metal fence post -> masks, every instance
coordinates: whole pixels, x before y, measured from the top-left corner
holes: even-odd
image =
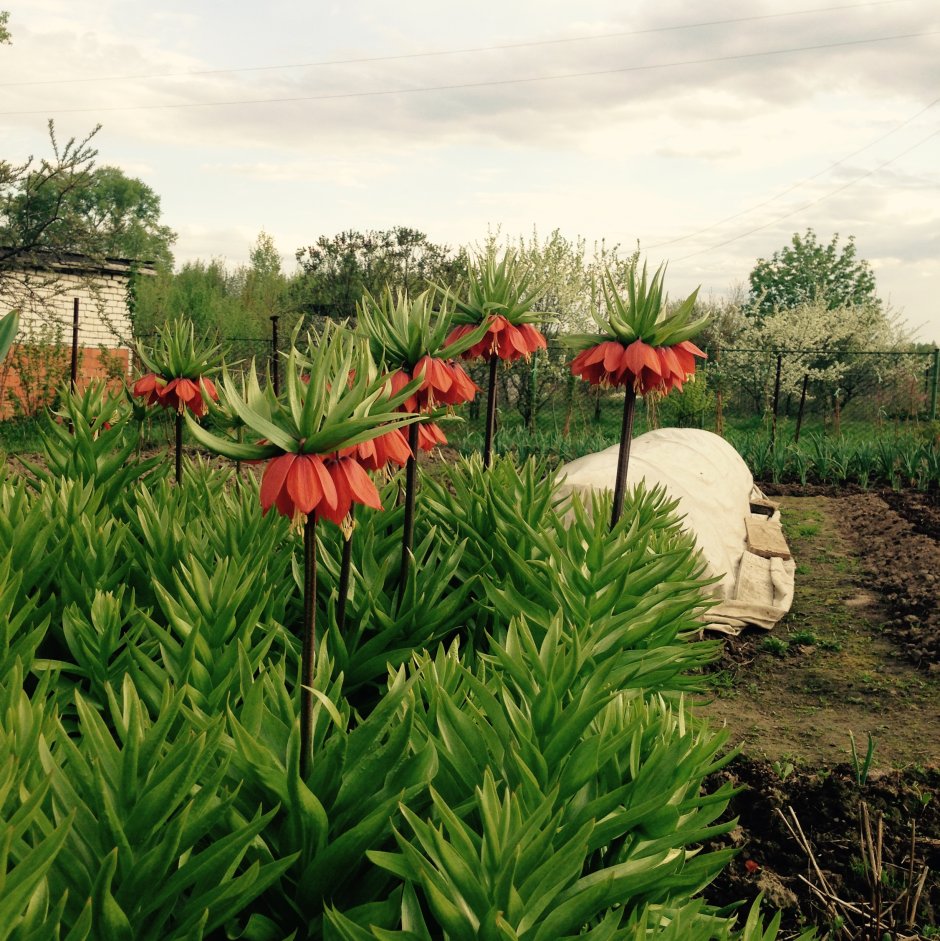
[[[720,342],[716,342],[714,361],[716,369],[716,413],[715,417],[716,429],[716,433],[723,436],[724,425],[723,420],[723,392],[721,378],[721,353]]]
[[[272,325],[271,356],[271,372],[274,391],[276,396],[279,395],[280,390],[279,371],[279,366],[278,315],[271,315],[270,318]]]
[[[773,413],[772,440],[775,445],[776,442],[778,409],[781,380],[782,362],[783,354],[778,351],[776,362],[776,371],[773,398]]]
[[[938,386],[940,386],[940,348],[935,347],[933,353],[933,361],[932,382],[930,402],[930,420],[935,421],[937,417],[938,395]]]
[[[78,349],[79,327],[79,298],[73,298],[73,321],[70,378],[70,391],[74,394],[77,386],[78,366]]]
[[[800,401],[794,437],[794,443],[798,443],[799,441],[804,412],[809,377],[808,373],[804,373]]]

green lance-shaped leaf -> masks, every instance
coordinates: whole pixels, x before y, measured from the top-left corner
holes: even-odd
[[[14,341],[19,325],[19,311],[13,310],[0,319],[0,363],[5,358]]]
[[[235,460],[263,460],[283,453],[328,454],[372,439],[390,430],[412,424],[419,416],[397,411],[421,384],[421,376],[394,394],[387,380],[380,375],[364,341],[343,328],[328,324],[319,337],[311,339],[303,355],[293,346],[287,360],[284,399],[274,399],[265,391],[260,395],[241,395],[227,370],[223,370],[222,398],[246,428],[264,439],[264,443],[242,443],[215,435],[203,429],[187,415],[187,423],[194,438],[206,448]]]
[[[454,324],[488,324],[490,317],[501,316],[514,325],[540,322],[545,318],[546,312],[534,310],[535,304],[544,291],[544,285],[535,281],[533,271],[527,267],[514,250],[508,248],[497,261],[495,248],[491,248],[471,265],[466,282],[455,292],[441,288],[455,303]]]

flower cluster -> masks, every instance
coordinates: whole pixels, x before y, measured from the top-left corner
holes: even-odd
[[[156,405],[182,414],[187,410],[198,418],[207,414],[207,400],[218,401],[218,395],[215,387],[208,375],[216,371],[213,361],[217,354],[217,346],[208,341],[202,343],[196,342],[193,325],[183,320],[166,325],[158,334],[157,340],[152,349],[138,348],[138,356],[150,371],[135,383],[132,390],[134,395],[142,397],[147,405]]]
[[[494,315],[486,321],[487,331],[483,338],[462,354],[465,359],[481,358],[488,360],[494,357],[512,363],[521,358],[528,358],[538,349],[547,348],[545,336],[532,324],[525,322],[514,324],[502,315]],[[476,329],[474,325],[466,324],[455,328],[448,337],[447,343],[452,344],[470,334]]]
[[[218,395],[212,380],[206,377],[191,378],[181,377],[167,379],[154,373],[148,373],[133,385],[133,395],[142,397],[147,405],[156,405],[182,413],[187,409],[196,417],[203,417],[207,412],[206,396],[213,401],[218,401]]]
[[[517,255],[509,249],[497,263],[495,251],[491,250],[477,260],[469,271],[464,296],[455,298],[454,321],[458,324],[447,337],[447,346],[463,342],[482,326],[485,333],[461,354],[466,359],[482,358],[486,360],[498,359],[511,363],[521,358],[529,358],[536,350],[546,348],[545,336],[533,325],[544,316],[533,309],[542,288],[531,283],[532,273],[525,269]]]
[[[581,348],[570,364],[571,373],[594,385],[625,386],[642,395],[655,391],[665,393],[678,389],[695,374],[696,358],[707,355],[690,341],[705,325],[707,318],[692,319],[697,295],[696,291],[669,313],[663,313],[666,302],[663,292],[664,267],[660,267],[649,279],[645,264],[639,274],[635,267],[628,272],[625,297],[620,294],[609,270],[602,285],[605,311],[604,317],[594,313],[602,332],[572,337],[571,344]]]
[[[638,339],[627,345],[617,341],[605,341],[581,351],[570,364],[571,372],[593,385],[630,386],[638,393],[644,395],[652,391],[667,393],[676,388],[681,392],[684,382],[695,373],[695,357],[705,357],[704,353],[688,339],[672,346],[654,347]]]
[[[428,413],[439,407],[459,405],[472,400],[479,389],[463,368],[453,362],[426,355],[420,359],[412,371],[400,368],[389,375],[392,392],[396,394],[409,383],[421,379],[421,384],[400,408],[405,412]],[[437,446],[447,444],[446,435],[436,422],[424,421],[418,425],[418,448],[428,452]]]
[[[263,473],[260,492],[261,509],[265,515],[273,506],[283,515],[292,518],[314,514],[340,525],[349,513],[354,502],[376,509],[382,508],[377,489],[358,459],[350,453],[340,452],[325,458],[317,454],[285,453],[269,461]]]
[[[288,357],[286,375],[287,395],[279,399],[269,387],[261,389],[254,376],[240,389],[227,373],[221,386],[223,411],[238,417],[243,426],[264,437],[251,444],[215,436],[189,420],[190,432],[202,445],[236,460],[267,461],[261,478],[260,499],[264,514],[273,509],[295,521],[323,518],[341,526],[355,503],[381,509],[379,494],[367,471],[384,469],[388,464],[405,465],[412,453],[400,429],[417,418],[403,407],[417,395],[419,381],[394,384],[378,374],[365,345],[344,329],[328,326],[317,342],[311,343],[305,356],[292,347]]]

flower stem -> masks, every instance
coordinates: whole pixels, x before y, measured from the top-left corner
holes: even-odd
[[[411,456],[408,460],[406,467],[406,473],[402,551],[399,591],[399,605],[404,596],[412,555],[414,535],[414,518],[418,441],[418,423],[414,423],[409,426],[408,444],[411,450]]]
[[[486,469],[491,465],[491,454],[495,432],[497,391],[496,387],[497,369],[499,361],[497,356],[491,355],[489,361],[489,373],[486,422],[483,458],[483,464]]]
[[[625,391],[624,407],[614,493],[611,523],[611,530],[615,527],[622,514],[626,488],[627,474],[633,430],[636,396],[636,392],[632,385],[628,384]]]
[[[181,412],[177,411],[175,421],[175,478],[178,485],[181,481],[182,473],[182,452],[183,430],[183,416]]]
[[[344,541],[338,589],[337,614],[337,628],[341,634],[344,629],[351,565],[351,553],[353,533],[352,530]],[[349,510],[350,523],[352,523],[354,515],[354,504]]]
[[[316,516],[312,513],[307,516],[304,526],[304,614],[302,643],[301,691],[300,770],[301,779],[306,780],[310,769],[312,747],[313,689],[315,672],[316,636]]]

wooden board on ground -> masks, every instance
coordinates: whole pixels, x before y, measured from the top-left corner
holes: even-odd
[[[791,555],[779,522],[774,520],[752,515],[745,518],[747,533],[747,544],[749,551],[765,558],[773,558],[790,559]]]

